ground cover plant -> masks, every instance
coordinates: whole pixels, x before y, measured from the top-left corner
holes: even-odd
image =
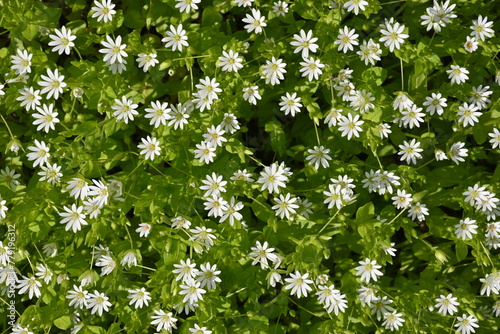
[[[0,310],[3,333],[443,333],[493,333],[499,331],[500,301],[500,221],[499,184],[500,130],[497,1],[453,0],[440,1],[314,0],[281,1],[237,0],[80,0],[0,1]]]

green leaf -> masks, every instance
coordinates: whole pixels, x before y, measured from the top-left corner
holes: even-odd
[[[363,223],[367,221],[375,215],[375,208],[372,202],[370,202],[357,209],[356,215],[356,220],[361,223]]]
[[[217,23],[222,21],[222,15],[212,6],[208,6],[203,10],[202,19],[202,26],[205,27],[209,27],[214,25]]]
[[[468,253],[468,248],[467,244],[460,240],[459,240],[456,242],[455,249],[457,260],[457,262],[459,262],[463,260],[467,257]]]
[[[65,330],[71,327],[72,326],[71,317],[66,315],[65,315],[54,320],[54,325],[58,328],[64,330]]]

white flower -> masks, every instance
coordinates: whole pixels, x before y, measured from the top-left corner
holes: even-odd
[[[277,256],[274,252],[275,248],[270,248],[267,241],[262,244],[258,241],[256,241],[256,247],[251,247],[252,252],[248,256],[253,259],[252,265],[257,265],[255,264],[260,263],[262,269],[266,269],[269,268],[268,261],[274,262],[277,260]]]
[[[106,61],[106,65],[110,66],[109,67],[109,70],[114,74],[116,74],[118,72],[120,75],[126,68],[127,61],[124,58],[121,62],[117,60],[114,62],[109,61],[111,60]]]
[[[393,132],[392,131],[390,128],[390,125],[386,123],[380,123],[382,124],[378,124],[376,128],[379,130],[380,136],[383,140],[383,138],[388,138],[389,134]]]
[[[475,39],[477,38],[467,36],[466,39],[466,41],[464,45],[464,49],[469,52],[471,53],[477,50],[479,42]]]
[[[17,49],[17,55],[11,56],[12,60],[12,64],[11,69],[15,70],[15,73],[18,74],[31,73],[31,60],[33,56],[33,54],[28,53],[27,50],[23,50]]]
[[[128,99],[123,95],[121,100],[117,99],[114,99],[115,105],[110,107],[114,110],[113,115],[117,117],[117,121],[122,120],[127,124],[129,120],[134,120],[134,116],[139,114],[137,110],[138,104],[134,104],[132,99]]]
[[[500,291],[500,272],[494,272],[486,275],[485,278],[481,278],[480,281],[483,284],[480,293],[482,295],[487,294],[485,295],[490,296],[491,291],[492,292],[497,295]]]
[[[302,58],[305,58],[309,56],[309,51],[313,53],[317,52],[318,46],[315,42],[319,39],[315,37],[314,38],[312,30],[310,30],[306,33],[302,28],[299,33],[301,35],[294,34],[293,40],[290,44],[295,47],[294,53],[302,52]]]
[[[405,29],[405,25],[401,24],[398,22],[394,22],[392,17],[390,21],[386,22],[385,26],[381,30],[381,34],[384,35],[380,40],[381,42],[385,42],[384,45],[389,48],[390,52],[392,52],[396,49],[400,49],[400,44],[404,43],[404,39],[408,38],[410,36],[403,33],[404,29]]]
[[[206,264],[200,266],[200,270],[197,272],[197,276],[196,281],[201,283],[201,288],[207,287],[208,291],[216,288],[216,283],[220,283],[221,279],[217,276],[222,272],[219,270],[217,270],[217,266],[215,263],[212,267],[208,261]]]
[[[111,256],[107,255],[103,255],[99,256],[96,262],[96,266],[101,267],[102,267],[102,271],[101,274],[102,276],[110,274],[115,268],[116,267],[116,263],[114,259]]]
[[[104,311],[108,312],[109,308],[112,304],[108,301],[110,299],[103,293],[99,293],[98,291],[94,291],[94,293],[90,293],[88,297],[88,302],[87,309],[91,309],[91,314],[95,314],[97,312],[101,317],[103,312]]]
[[[10,188],[15,191],[17,187],[20,183],[17,179],[21,176],[20,174],[16,174],[15,170],[11,170],[7,165],[4,169],[0,170],[0,182],[4,182],[9,185]]]
[[[376,99],[373,97],[371,92],[368,92],[364,90],[356,90],[358,91],[353,91],[348,98],[349,102],[350,100],[350,105],[354,110],[358,111],[362,114],[368,112],[375,107],[373,103],[370,103]]]
[[[98,17],[97,18],[98,23],[102,20],[105,22],[112,21],[113,15],[117,12],[113,9],[116,5],[112,4],[111,0],[101,0],[101,3],[97,0],[95,0],[94,3],[95,7],[92,7],[91,10],[95,12],[92,14],[92,18]]]
[[[420,127],[420,123],[423,123],[424,121],[423,117],[425,117],[425,113],[421,111],[424,108],[418,108],[416,104],[412,104],[408,109],[402,111],[401,113],[403,116],[401,119],[403,123],[404,127],[409,127],[411,130],[414,126],[419,127]]]
[[[478,117],[482,115],[482,112],[478,111],[478,107],[473,104],[470,105],[466,103],[463,103],[463,105],[459,106],[459,112],[457,113],[460,117],[458,121],[459,122],[463,123],[464,128],[465,127],[469,125],[473,127],[475,122],[479,122]]]
[[[134,305],[135,309],[143,308],[144,304],[149,307],[149,301],[151,300],[150,293],[143,287],[139,289],[128,290],[129,295],[126,298],[131,299],[129,303],[129,305],[135,304]]]
[[[378,263],[374,260],[370,260],[369,258],[366,258],[365,261],[361,261],[359,262],[360,266],[359,266],[354,269],[357,271],[356,275],[361,276],[360,280],[369,283],[371,279],[372,280],[377,281],[378,276],[382,276],[383,275],[382,271],[377,270],[383,267],[382,266],[376,264]]]
[[[254,1],[255,0],[234,0],[238,6],[239,7],[247,7],[251,6]]]
[[[212,334],[212,331],[207,329],[206,327],[200,327],[197,323],[196,325],[195,323],[193,328],[189,328],[190,333],[199,334]],[[245,3],[250,3],[254,0],[239,0],[242,1]]]
[[[480,86],[472,88],[473,94],[469,100],[469,102],[473,103],[477,106],[479,110],[481,110],[487,107],[488,103],[492,102],[491,101],[488,97],[494,92],[492,91],[487,90],[491,87],[487,86],[483,87],[481,84]]]
[[[198,89],[198,93],[201,98],[207,97],[211,101],[217,99],[218,99],[218,97],[217,93],[223,92],[222,91],[222,89],[218,88],[220,84],[216,82],[215,78],[211,79],[207,76],[206,75],[205,79],[200,79],[200,84],[196,84],[196,88]]]
[[[202,1],[200,0],[176,0],[177,4],[176,2],[175,8],[179,8],[181,14],[182,13],[184,12],[189,13],[191,10],[196,11],[198,8],[197,4],[198,4]]]
[[[385,328],[390,330],[392,331],[396,331],[403,325],[402,323],[406,321],[402,318],[402,314],[397,312],[395,309],[392,313],[385,313],[384,316],[385,321],[381,324],[386,327]]]
[[[334,89],[338,91],[337,97],[338,96],[342,96],[342,100],[345,101],[349,101],[350,99],[350,95],[355,93],[355,88],[353,84],[351,82],[347,81],[340,81],[338,85],[334,86]]]
[[[274,2],[273,4],[272,11],[278,16],[285,16],[286,13],[288,13],[288,5],[286,2],[279,0],[281,1]]]
[[[435,157],[437,161],[447,160],[448,158],[443,150],[438,149],[438,150],[435,151]]]
[[[404,92],[398,92],[396,97],[393,103],[393,109],[402,112],[403,110],[411,108],[414,103]]]
[[[200,162],[203,162],[207,164],[214,161],[214,157],[216,156],[215,150],[217,149],[205,141],[203,141],[199,144],[196,144],[196,150],[194,150],[195,155],[195,159],[199,159]]]
[[[387,254],[393,257],[397,256],[396,255],[397,249],[393,247],[395,244],[396,243],[392,242],[391,241],[390,246],[383,246],[381,247],[385,254]]]
[[[477,325],[478,319],[472,315],[466,316],[466,314],[461,315],[463,316],[458,316],[456,320],[458,322],[453,326],[457,328],[457,332],[459,332],[462,334],[466,334],[475,333],[475,329],[473,328],[477,328],[479,327],[478,323]]]
[[[492,132],[487,135],[492,138],[489,141],[492,146],[493,149],[500,147],[500,131],[496,128],[494,128]]]
[[[439,308],[438,312],[443,315],[446,316],[448,312],[451,316],[452,315],[459,310],[455,307],[459,305],[458,301],[457,303],[457,298],[452,295],[453,294],[448,294],[447,296],[441,295],[439,296],[441,297],[436,299],[437,304],[433,307],[438,308]]]
[[[73,42],[76,38],[76,36],[72,35],[70,30],[63,26],[60,30],[56,29],[54,30],[56,35],[49,35],[51,42],[48,43],[49,46],[55,46],[52,50],[54,52],[58,52],[60,56],[63,52],[68,55],[70,54],[70,48],[75,46],[74,42]]]
[[[436,112],[438,115],[442,115],[444,110],[443,111],[443,107],[447,107],[446,98],[443,98],[441,94],[439,93],[432,93],[430,97],[426,97],[426,101],[422,105],[427,106],[426,111],[430,113],[430,115],[432,115]]]
[[[23,87],[25,88],[19,90],[20,96],[16,98],[17,101],[21,101],[21,107],[25,106],[27,111],[31,110],[31,109],[35,110],[36,106],[40,105],[40,101],[42,98],[40,95],[40,90],[34,90],[33,87]]]
[[[203,196],[204,197],[208,197],[212,195],[219,196],[220,196],[221,192],[226,192],[226,189],[224,187],[227,183],[227,181],[224,181],[222,176],[217,174],[213,171],[212,175],[207,175],[205,180],[202,180],[203,186],[200,186],[200,189],[206,191]]]
[[[359,294],[357,298],[357,299],[361,301],[362,306],[366,305],[370,306],[372,302],[377,300],[378,298],[376,295],[377,290],[375,287],[371,286],[366,287],[363,285],[360,286],[362,287],[356,290]]]
[[[401,179],[392,172],[384,171],[380,173],[378,170],[374,179],[377,184],[379,194],[383,195],[387,192],[391,194],[393,193],[393,190],[392,185],[398,186],[401,183],[397,180]]]
[[[380,56],[382,52],[382,51],[379,44],[374,42],[373,39],[369,38],[368,43],[365,39],[360,47],[360,50],[356,52],[360,57],[361,61],[364,61],[367,66],[369,62],[372,65],[374,65],[376,61],[380,61],[381,60]]]
[[[181,229],[181,228],[186,229],[186,230],[190,228],[191,224],[191,222],[181,216],[179,216],[171,219],[172,227],[172,228]]]
[[[474,37],[478,40],[483,41],[487,38],[492,38],[494,34],[494,30],[490,28],[493,26],[493,21],[487,21],[489,17],[485,17],[483,18],[480,14],[477,20],[473,20],[473,25],[469,27],[473,30],[472,31],[470,35]]]
[[[459,84],[463,83],[470,78],[466,75],[470,73],[469,72],[466,68],[461,67],[457,65],[451,65],[451,69],[446,71],[449,75],[448,79],[451,79],[451,84]]]
[[[291,114],[294,117],[296,113],[299,113],[302,106],[300,97],[297,97],[297,93],[290,94],[287,92],[285,96],[281,96],[281,102],[278,104],[281,106],[280,110],[285,112],[285,115]]]
[[[292,290],[291,293],[292,295],[296,294],[298,299],[303,296],[307,297],[309,291],[313,291],[309,284],[313,284],[312,280],[308,279],[309,273],[301,274],[298,270],[294,273],[290,273],[290,278],[286,278],[284,282],[290,283],[284,287],[287,290]]]
[[[244,100],[249,102],[250,103],[255,105],[257,104],[257,100],[261,100],[261,96],[259,93],[258,88],[259,90],[258,86],[249,86],[251,87],[246,87],[242,89],[243,91],[243,96]]]
[[[26,155],[29,161],[31,161],[35,160],[33,166],[34,167],[38,166],[38,165],[42,166],[46,164],[48,159],[50,156],[49,150],[51,150],[46,145],[44,141],[39,142],[37,139],[34,140],[35,146],[29,146],[27,150],[32,151]]]
[[[233,174],[233,176],[229,178],[234,181],[238,180],[243,181],[250,182],[254,182],[255,180],[250,177],[252,177],[252,173],[247,173],[247,170],[245,169],[243,170],[239,170]]]
[[[459,239],[466,240],[474,238],[472,234],[477,234],[476,228],[477,230],[478,226],[476,224],[476,220],[472,220],[469,218],[465,218],[464,220],[460,220],[459,224],[455,225],[456,231],[455,229],[455,233]]]
[[[359,35],[355,33],[355,29],[351,29],[351,30],[346,26],[344,26],[344,28],[339,29],[339,33],[337,37],[337,39],[334,43],[334,44],[338,44],[338,52],[343,51],[341,52],[347,53],[348,50],[353,51],[353,46],[355,45],[359,45],[357,38]]]
[[[377,320],[381,320],[382,316],[388,312],[394,311],[394,307],[388,306],[394,302],[386,297],[388,296],[383,296],[382,298],[378,297],[373,300],[373,304],[370,304],[371,312],[372,315],[376,313],[377,319]]]
[[[121,44],[122,40],[122,36],[117,36],[114,41],[109,35],[106,35],[106,41],[102,41],[101,43],[104,47],[99,50],[99,52],[105,54],[103,61],[113,63],[117,62],[122,63],[124,58],[129,55],[123,50],[126,48],[126,44]]]
[[[159,101],[151,102],[151,108],[145,108],[146,113],[145,118],[150,118],[150,125],[154,125],[155,128],[159,128],[160,124],[165,125],[167,120],[172,119],[170,114],[171,110],[168,106],[167,102],[163,103]]]
[[[171,333],[172,329],[177,329],[176,325],[177,319],[173,317],[173,316],[172,312],[166,313],[163,310],[159,309],[161,310],[156,310],[154,311],[155,315],[152,316],[153,321],[150,324],[154,326],[157,325],[156,331],[159,332],[163,329],[169,333]]]
[[[449,157],[458,165],[460,161],[461,162],[466,161],[462,158],[468,156],[467,151],[468,153],[468,149],[464,149],[463,146],[464,148],[465,143],[461,142],[457,142],[452,145],[448,153]]]
[[[350,0],[343,4],[343,8],[347,10],[349,12],[354,12],[355,16],[359,14],[359,10],[364,11],[366,6],[368,5],[368,2],[364,0]]]
[[[297,201],[297,197],[291,197],[291,193],[287,193],[286,196],[280,195],[280,197],[278,198],[274,198],[274,200],[277,204],[272,207],[273,210],[276,210],[276,216],[278,216],[282,219],[286,216],[287,219],[290,219],[290,215],[296,213],[296,210],[299,206],[297,204],[293,204]]]
[[[33,125],[37,125],[37,131],[40,131],[42,129],[47,133],[51,130],[49,129],[55,130],[55,123],[59,123],[61,121],[57,117],[58,113],[53,111],[53,104],[46,105],[43,103],[42,108],[36,107],[38,112],[31,115],[36,119],[33,121]]]
[[[344,110],[340,109],[337,109],[332,107],[328,113],[324,121],[324,124],[326,124],[330,127],[336,126],[337,125],[337,121],[342,117],[341,112]]]
[[[180,281],[184,282],[188,279],[193,278],[195,278],[198,271],[196,268],[196,263],[191,263],[191,259],[189,258],[188,257],[187,261],[182,260],[181,258],[180,263],[181,264],[174,264],[174,267],[177,268],[172,271],[174,274],[178,274],[176,278],[176,281]]]
[[[155,158],[155,155],[159,156],[161,148],[157,139],[153,137],[147,136],[147,138],[141,138],[142,144],[138,144],[138,148],[142,150],[139,154],[144,155],[146,160],[150,159],[152,162]]]
[[[58,251],[57,250],[57,245],[54,243],[49,243],[44,245],[42,250],[46,257],[53,257],[57,255]]]
[[[230,49],[229,52],[224,51],[222,52],[222,56],[218,58],[219,61],[218,66],[222,67],[222,71],[234,72],[238,72],[239,69],[243,68],[242,62],[243,60],[239,56],[238,52],[234,52]]]
[[[156,53],[152,53],[146,54],[141,52],[138,56],[137,61],[139,64],[139,68],[143,68],[143,71],[146,72],[148,71],[149,67],[153,67],[160,62],[156,59],[157,55]]]
[[[10,248],[2,244],[4,243],[0,241],[0,266],[6,266],[11,262],[10,257],[12,256],[13,252]],[[0,202],[5,202],[4,200]],[[0,211],[1,213],[1,208]]]
[[[262,183],[261,192],[267,189],[270,193],[274,192],[279,193],[279,187],[286,187],[285,182],[288,182],[288,178],[285,174],[285,172],[282,167],[277,164],[278,163],[274,163],[270,166],[266,166],[263,171],[260,172],[260,177],[257,181],[258,183]]]
[[[176,28],[173,24],[169,26],[170,31],[166,32],[167,36],[162,39],[162,43],[166,43],[165,47],[167,48],[172,47],[172,52],[177,50],[182,51],[183,46],[188,47],[189,45],[187,41],[188,39],[186,32],[183,28],[182,24],[179,24]]]
[[[63,174],[60,171],[62,167],[54,163],[52,166],[49,162],[46,166],[41,166],[42,171],[37,174],[41,176],[40,181],[46,181],[51,184],[54,185],[60,181],[60,176],[61,178]]]
[[[70,290],[69,289],[67,297],[65,298],[70,300],[69,306],[73,306],[83,309],[83,308],[87,308],[88,304],[88,302],[89,294],[87,290],[83,290],[83,286],[77,287],[79,286],[74,285],[73,288],[75,290]]]
[[[316,80],[318,80],[319,76],[323,73],[321,69],[325,67],[325,65],[320,63],[320,59],[316,59],[316,60],[312,57],[308,58],[303,58],[304,62],[300,62],[301,67],[299,71],[302,72],[302,77],[306,77],[307,76],[309,81]]]
[[[149,234],[152,228],[153,227],[149,224],[145,223],[140,223],[138,228],[134,231],[138,232],[140,237],[147,237]]]
[[[224,131],[228,132],[232,134],[241,128],[240,127],[238,121],[234,114],[230,113],[224,113],[224,118],[220,124],[223,127]]]
[[[168,124],[169,126],[174,125],[174,130],[177,130],[177,128],[183,129],[184,125],[189,123],[187,119],[190,117],[190,105],[189,107],[186,103],[182,104],[180,103],[176,106],[172,105],[171,107],[170,114],[170,121]]]
[[[248,24],[243,27],[247,30],[248,33],[252,33],[253,31],[258,34],[262,32],[263,30],[262,28],[267,26],[267,23],[265,23],[265,17],[261,15],[260,10],[252,9],[252,15],[248,14],[246,14],[246,18],[242,19],[243,23],[247,23]]]
[[[341,136],[343,137],[347,136],[347,139],[350,140],[353,136],[358,137],[359,137],[359,132],[363,131],[361,127],[361,125],[365,122],[361,120],[359,120],[360,116],[355,114],[354,118],[350,112],[347,117],[343,116],[341,116],[339,122],[338,121],[339,128],[338,130],[342,132]]]
[[[209,217],[213,216],[214,218],[221,217],[223,216],[223,212],[228,210],[227,209],[227,205],[228,203],[223,198],[216,195],[212,195],[212,197],[210,197],[206,198],[206,202],[204,202],[205,208],[205,210],[209,211],[208,214]]]
[[[277,60],[273,55],[272,61],[266,60],[266,65],[263,66],[263,73],[266,80],[266,84],[276,85],[280,83],[280,80],[284,80],[284,75],[287,71],[285,69],[286,65],[281,58]]]
[[[314,149],[308,149],[307,151],[310,155],[306,156],[306,160],[309,160],[308,164],[312,166],[313,164],[315,169],[319,169],[320,164],[321,165],[325,168],[329,167],[329,165],[328,160],[332,160],[332,158],[327,154],[330,153],[330,149],[327,149],[322,146],[314,146]]]
[[[211,127],[207,129],[207,133],[203,134],[204,139],[205,137],[205,142],[207,142],[211,146],[215,147],[220,146],[222,147],[223,143],[228,141],[227,140],[227,139],[222,136],[226,133],[225,132],[222,128],[220,124],[216,126],[212,125]]]
[[[184,296],[182,303],[196,304],[198,301],[203,300],[203,295],[207,292],[199,286],[201,286],[201,282],[197,281],[190,277],[182,281],[186,284],[180,284],[179,286],[181,290],[179,294]]]
[[[202,242],[206,249],[208,249],[212,246],[214,245],[214,240],[216,240],[216,236],[210,233],[214,230],[207,228],[203,226],[204,227],[196,227],[195,229],[191,229],[190,232],[194,234],[188,239],[191,240]]]
[[[123,255],[122,260],[121,258],[120,264],[125,267],[125,266],[128,267],[137,266],[137,255],[135,251],[133,250],[127,250]]]
[[[66,212],[59,213],[59,215],[64,218],[60,222],[60,224],[66,224],[65,229],[67,231],[72,229],[74,233],[81,230],[82,225],[86,225],[89,224],[85,221],[86,215],[82,213],[83,207],[77,207],[76,204],[72,204],[71,209],[65,206],[63,207]]]
[[[409,206],[412,201],[413,201],[412,196],[411,194],[406,194],[406,192],[407,191],[398,189],[397,192],[397,196],[393,196],[391,199],[393,200],[393,205],[395,205],[397,209],[403,209]]]
[[[324,191],[323,194],[327,196],[327,199],[322,203],[327,204],[328,204],[328,209],[332,209],[335,205],[339,211],[344,205],[344,201],[346,202],[351,198],[342,190],[342,186],[337,184],[330,184],[329,187],[329,191]]]
[[[94,185],[90,185],[89,188],[88,196],[96,196],[94,200],[97,200],[98,202],[99,207],[103,207],[101,206],[108,204],[109,190],[105,183],[95,179],[91,180],[93,181]]]
[[[428,209],[427,209],[425,204],[420,204],[418,201],[416,204],[411,206],[408,213],[408,217],[409,217],[413,220],[418,219],[416,220],[421,221],[425,220],[425,216],[430,214]]]
[[[400,150],[397,155],[401,155],[400,160],[402,161],[406,160],[406,163],[409,164],[411,163],[416,164],[417,160],[422,158],[422,155],[419,153],[423,151],[423,149],[419,148],[420,146],[420,142],[417,142],[416,139],[412,139],[409,144],[407,141],[403,141],[403,145],[399,145]]]
[[[41,295],[40,287],[43,285],[33,276],[29,277],[23,276],[22,275],[23,279],[19,280],[19,284],[15,287],[20,290],[17,292],[20,294],[25,294],[28,290],[28,295],[29,299],[32,299],[34,295],[38,299]]]

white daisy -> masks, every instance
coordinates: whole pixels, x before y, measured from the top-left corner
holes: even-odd
[[[306,77],[307,76],[309,81],[316,80],[318,80],[320,75],[323,73],[321,69],[325,67],[325,65],[320,63],[320,59],[316,59],[316,60],[312,57],[308,58],[304,58],[303,60],[305,60],[299,64],[302,66],[299,71],[302,73],[302,77]]]
[[[347,10],[349,12],[354,12],[355,16],[359,14],[359,10],[364,11],[366,6],[368,5],[368,2],[364,0],[352,0],[348,1],[343,4],[343,8]]]
[[[211,145],[205,141],[203,141],[199,144],[196,144],[196,148],[194,151],[195,155],[195,159],[199,159],[200,162],[203,162],[207,164],[214,161],[214,157],[216,156],[216,148]]]
[[[88,298],[88,302],[87,309],[91,309],[91,314],[95,314],[97,312],[98,316],[102,316],[103,311],[109,312],[109,307],[113,305],[108,301],[110,299],[103,293],[99,293],[98,291],[94,291],[94,293],[89,293]]]
[[[170,114],[171,110],[168,106],[167,102],[163,103],[159,101],[151,102],[151,107],[145,109],[146,113],[145,118],[150,118],[150,125],[154,125],[155,128],[159,128],[160,124],[165,125],[167,120],[172,119]]]
[[[471,239],[473,238],[473,234],[477,234],[476,228],[477,230],[478,226],[476,224],[476,220],[471,220],[470,218],[466,218],[464,219],[459,221],[459,224],[455,225],[456,231],[455,229],[455,233],[459,239],[466,240]]]
[[[483,41],[487,38],[492,38],[494,34],[494,30],[490,27],[492,27],[494,22],[492,21],[488,21],[488,17],[484,17],[484,19],[480,14],[477,20],[473,20],[473,25],[469,27],[473,30],[472,31],[470,35],[474,37],[479,41]]]
[[[143,287],[139,289],[128,290],[129,296],[128,294],[127,298],[130,299],[129,305],[135,304],[134,305],[135,309],[143,308],[144,304],[149,307],[149,301],[151,300],[150,293]]]
[[[171,105],[170,116],[170,120],[168,124],[168,126],[174,125],[174,130],[177,130],[177,128],[183,129],[184,125],[188,124],[188,118],[190,118],[190,109],[186,103],[182,104],[180,102],[177,106]]]
[[[361,276],[360,280],[369,283],[371,279],[372,280],[377,281],[377,280],[379,276],[383,276],[383,273],[377,269],[383,268],[382,267],[382,266],[376,264],[378,263],[374,260],[370,260],[369,258],[366,258],[365,261],[361,261],[359,262],[360,266],[359,266],[354,269],[357,271],[356,275]]]
[[[315,37],[314,38],[312,30],[310,30],[306,33],[305,31],[301,29],[298,35],[294,33],[293,40],[290,44],[295,47],[294,53],[302,52],[302,58],[305,58],[309,56],[309,51],[314,53],[318,50],[318,45],[314,43],[319,39]]]
[[[394,22],[392,17],[391,20],[386,22],[384,26],[380,31],[383,36],[380,40],[381,42],[385,42],[384,45],[389,48],[390,52],[392,52],[396,49],[400,49],[400,46],[409,35],[403,33],[404,29],[405,29],[405,25],[401,24],[398,22]]]
[[[343,116],[341,116],[339,122],[338,121],[339,128],[338,130],[342,132],[341,136],[343,137],[347,136],[347,139],[350,140],[353,136],[358,137],[359,137],[359,132],[363,131],[361,127],[361,125],[365,122],[361,120],[359,120],[360,116],[355,114],[354,118],[350,112],[347,117]]]
[[[116,12],[113,8],[116,6],[110,1],[112,0],[100,0],[102,1],[95,0],[94,3],[95,7],[92,7],[91,10],[95,12],[92,14],[92,18],[98,17],[96,18],[99,23],[102,19],[105,23],[112,20],[113,16]]]
[[[291,193],[287,193],[284,197],[281,193],[279,198],[274,198],[274,200],[277,204],[272,207],[273,210],[276,210],[276,216],[279,216],[282,220],[286,216],[287,219],[291,219],[290,215],[296,214],[296,210],[299,206],[294,202],[298,201],[296,197],[291,197]]]
[[[286,113],[284,114],[286,115],[290,114],[294,117],[296,113],[299,113],[302,106],[300,97],[297,97],[297,93],[290,94],[287,92],[285,96],[281,96],[281,102],[278,104],[281,106],[280,110]]]
[[[446,296],[442,295],[439,296],[441,297],[436,299],[437,304],[433,307],[438,308],[439,308],[438,312],[443,315],[445,316],[448,314],[452,315],[458,311],[457,307],[459,304],[457,301],[457,297],[453,297],[451,293]]]
[[[70,48],[75,46],[74,42],[73,42],[76,38],[76,36],[72,35],[70,30],[63,26],[61,30],[55,29],[54,31],[56,35],[49,35],[51,42],[48,43],[49,46],[55,46],[52,50],[54,52],[58,52],[60,56],[63,52],[68,55],[70,54]]]
[[[261,33],[263,30],[262,28],[267,26],[267,23],[265,23],[265,17],[261,15],[260,10],[252,9],[252,15],[248,14],[246,14],[246,18],[243,18],[242,21],[248,24],[243,27],[247,30],[248,34],[249,33],[255,32],[257,34]]]
[[[42,96],[40,96],[40,90],[34,90],[33,87],[23,87],[25,88],[19,90],[20,96],[16,98],[17,101],[21,101],[21,107],[25,107],[27,111],[31,110],[31,109],[35,110],[36,106],[41,105],[40,101],[42,98]]]
[[[155,53],[151,53],[147,54],[143,53],[140,53],[137,59],[136,59],[139,64],[139,68],[142,68],[144,72],[147,72],[150,67],[154,67],[155,65],[159,63],[159,61],[155,58],[157,58],[157,54]]]
[[[180,13],[187,12],[185,13],[190,13],[192,9],[193,12],[194,11],[198,10],[198,8],[197,4],[198,4],[202,1],[200,0],[176,0],[177,4],[176,2],[175,8],[179,8]]]
[[[308,164],[312,166],[313,164],[315,169],[319,169],[320,164],[321,165],[325,168],[329,167],[329,163],[328,160],[332,160],[332,158],[327,154],[330,153],[330,149],[326,149],[325,147],[321,146],[314,146],[314,148],[312,149],[308,149],[307,151],[309,155],[305,159],[308,160]]]
[[[255,105],[257,104],[257,100],[261,100],[261,96],[259,93],[258,86],[249,86],[251,87],[246,87],[242,89],[243,91],[243,98],[250,103]]]
[[[122,96],[121,100],[117,99],[114,99],[115,105],[110,107],[114,110],[113,115],[117,117],[117,121],[122,120],[127,124],[129,120],[134,120],[134,116],[139,114],[136,109],[139,105],[133,103],[133,99],[127,99],[126,96]]]
[[[117,62],[119,63],[123,63],[124,58],[129,55],[123,50],[126,48],[126,44],[122,44],[122,37],[118,35],[114,41],[109,35],[106,35],[106,41],[102,41],[101,43],[104,47],[99,50],[99,52],[105,54],[103,61],[113,63]]]
[[[166,48],[172,47],[172,51],[178,50],[182,52],[183,47],[188,47],[189,45],[187,41],[188,37],[186,32],[183,28],[182,24],[179,24],[176,28],[173,24],[169,26],[170,31],[166,32],[167,36],[162,39],[162,41],[165,45]]]
[[[422,105],[427,106],[426,111],[430,113],[430,115],[432,115],[436,112],[438,115],[442,115],[444,111],[443,107],[447,107],[447,99],[443,97],[442,97],[441,93],[432,93],[430,97],[426,97],[426,101]]]
[[[303,297],[301,296],[307,297],[309,291],[313,291],[309,284],[313,284],[312,280],[308,279],[309,273],[301,274],[298,270],[294,273],[290,273],[290,278],[286,278],[284,282],[290,283],[283,288],[287,290],[292,290],[291,295],[297,294],[297,298]]]
[[[141,155],[145,155],[146,160],[150,159],[151,161],[155,159],[155,156],[159,156],[161,148],[157,139],[153,137],[147,136],[147,138],[141,138],[142,144],[138,144],[138,148],[143,150],[139,152]]]
[[[59,182],[60,182],[60,178],[63,174],[60,171],[62,167],[55,164],[52,165],[48,162],[46,166],[41,166],[42,171],[37,174],[41,176],[40,181],[46,181],[51,184],[54,185]]]
[[[240,58],[238,53],[231,50],[229,50],[229,52],[224,51],[222,52],[222,56],[218,58],[219,61],[218,66],[222,67],[222,71],[234,72],[238,72],[239,69],[243,68],[242,62],[242,58]]]
[[[422,158],[422,155],[419,153],[423,151],[423,149],[419,148],[420,146],[420,142],[417,142],[416,139],[412,139],[410,143],[406,141],[403,142],[403,145],[399,145],[400,150],[397,155],[401,155],[400,159],[401,161],[406,160],[406,163],[409,164],[411,163],[416,164],[417,160]]]
[[[466,161],[462,158],[468,156],[467,151],[468,153],[468,149],[464,149],[465,143],[461,142],[458,142],[453,144],[448,152],[450,159],[454,161],[457,165],[461,162],[462,162]]]
[[[33,125],[37,125],[37,131],[40,131],[42,129],[47,133],[51,130],[49,129],[55,130],[55,123],[59,123],[61,121],[57,117],[58,113],[53,111],[53,104],[45,105],[43,103],[42,108],[36,107],[37,112],[31,115],[36,119],[33,121]]]
[[[43,141],[39,142],[37,139],[34,140],[35,146],[29,146],[27,150],[32,151],[26,155],[29,161],[31,161],[35,160],[33,166],[34,167],[38,166],[38,165],[42,166],[46,164],[49,157],[50,157],[50,153],[49,152],[50,148],[46,146],[45,142]]]
[[[359,45],[357,38],[359,35],[355,33],[355,29],[351,29],[351,30],[346,26],[344,26],[344,28],[339,29],[339,33],[337,37],[337,39],[334,43],[334,44],[338,44],[338,52],[343,51],[341,52],[347,53],[348,50],[353,51],[353,46],[355,45]]]
[[[449,75],[448,79],[451,79],[451,84],[459,84],[463,83],[470,78],[466,75],[470,73],[469,72],[466,68],[461,67],[457,65],[451,65],[451,69],[446,71]]]
[[[15,73],[18,74],[31,73],[31,60],[33,56],[33,54],[28,53],[27,50],[23,50],[17,49],[17,55],[11,56],[12,60],[12,64],[11,69],[15,70]]]
[[[277,59],[273,56],[271,61],[266,60],[266,65],[263,66],[263,73],[265,77],[266,84],[276,85],[280,83],[280,80],[284,80],[284,75],[287,71],[285,70],[286,64],[282,59]]]
[[[76,204],[72,204],[71,208],[64,206],[63,208],[66,212],[59,213],[59,217],[60,216],[64,218],[60,221],[60,224],[66,224],[65,229],[67,231],[72,229],[74,233],[80,231],[83,225],[89,224],[85,221],[86,215],[82,213],[83,209],[81,206],[77,207]]]

